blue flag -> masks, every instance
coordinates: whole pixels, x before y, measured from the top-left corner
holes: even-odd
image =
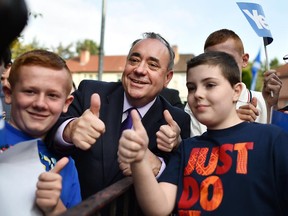
[[[256,57],[253,62],[252,69],[251,68],[252,72],[252,80],[250,89],[253,90],[255,90],[258,74],[259,69],[260,71],[261,65],[261,48],[260,48],[258,53]]]
[[[265,45],[265,46],[270,44],[273,40],[268,23],[267,24],[266,19],[262,8],[261,5],[255,3],[251,3],[237,2],[238,5],[241,10],[245,16],[249,23],[253,29],[257,34],[259,37],[263,37]]]

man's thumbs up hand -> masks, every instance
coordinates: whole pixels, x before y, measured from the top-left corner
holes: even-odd
[[[99,115],[101,103],[100,98],[98,94],[95,93],[91,95],[90,104],[90,108],[89,110],[95,115],[99,118]]]
[[[159,130],[156,134],[157,138],[157,147],[161,150],[167,152],[169,152],[178,147],[182,139],[181,140],[180,134],[181,130],[177,123],[174,121],[169,111],[167,110],[165,110],[163,114],[165,119],[167,123],[166,125],[162,125]]]
[[[100,109],[101,105],[100,98],[98,94],[94,93],[91,96],[90,108],[85,111],[80,117],[72,121],[68,124],[64,130],[63,136],[65,141],[72,143],[77,147],[83,150],[90,149],[92,145],[96,143],[97,139],[105,132],[105,125],[103,121],[99,117]]]

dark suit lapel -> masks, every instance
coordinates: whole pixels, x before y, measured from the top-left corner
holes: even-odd
[[[122,118],[124,90],[122,86],[107,96],[107,100],[105,104],[101,105],[102,113],[104,122],[106,122],[105,127],[106,125],[106,132],[102,135],[103,151],[104,173],[104,181],[107,183],[112,180],[116,173],[119,173],[119,166],[117,160],[118,143],[120,136],[120,127]]]
[[[162,124],[164,124],[163,115],[163,109],[164,111],[163,105],[160,100],[158,96],[155,102],[148,111],[142,119],[142,122],[146,130],[149,137],[149,149],[155,149],[156,147],[156,133],[159,129]]]

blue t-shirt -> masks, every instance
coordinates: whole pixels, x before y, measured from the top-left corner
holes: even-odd
[[[288,134],[280,128],[276,126],[263,124],[243,122],[233,127],[221,130],[208,130],[201,136],[194,137],[184,140],[177,151],[173,153],[163,173],[158,180],[160,182],[168,182],[177,185],[177,199],[175,211],[178,215],[196,215],[231,216],[280,215],[288,215]]]
[[[69,161],[67,165],[61,170],[60,174],[62,177],[62,186],[61,199],[66,208],[70,208],[80,203],[82,199],[81,198],[80,186],[79,182],[78,175],[73,159],[69,156]],[[36,139],[13,127],[9,124],[5,122],[5,131],[6,145],[0,145],[0,153],[5,150],[12,146],[17,144],[17,143],[34,139]],[[40,138],[38,141],[38,148],[40,160],[44,166],[46,171],[48,171],[52,169],[60,158],[50,152]]]

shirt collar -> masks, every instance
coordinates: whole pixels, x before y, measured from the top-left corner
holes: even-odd
[[[156,96],[155,99],[150,102],[144,106],[142,107],[137,107],[138,112],[140,113],[143,118],[144,116],[154,103],[156,100]],[[131,103],[130,105],[127,98],[125,92],[124,93],[124,100],[123,109],[123,113],[128,110],[128,109],[132,107]]]

